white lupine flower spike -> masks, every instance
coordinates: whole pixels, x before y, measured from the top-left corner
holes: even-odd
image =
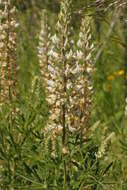
[[[47,24],[44,30],[44,24],[42,25],[40,41],[38,51],[39,49],[39,59],[40,67],[43,79],[45,83],[46,95],[46,99],[49,105],[49,119],[47,123],[46,132],[58,129],[58,127],[63,129],[62,142],[64,146],[66,139],[66,133],[68,132],[75,133],[80,131],[80,129],[87,128],[89,127],[90,112],[91,106],[92,86],[91,77],[93,69],[92,55],[94,46],[91,42],[92,38],[90,24],[90,17],[85,17],[82,21],[79,37],[77,43],[72,39],[70,35],[71,28],[69,27],[71,19],[70,10],[71,0],[65,0],[61,2],[61,9],[58,17],[58,21],[56,25],[56,33],[50,36],[48,33],[44,32],[47,27]],[[48,34],[47,36],[51,38],[43,37],[44,34]],[[48,47],[45,45],[48,44]],[[48,39],[48,41],[45,40]]]
[[[1,0],[0,5],[2,5],[3,9],[1,10],[0,11],[1,16],[0,23],[0,65],[1,74],[0,79],[1,77],[0,84],[1,88],[0,93],[0,101],[2,105],[5,101],[6,101],[16,97],[16,92],[15,88],[16,84],[16,73],[17,69],[16,60],[16,29],[19,24],[16,22],[15,17],[16,10],[14,6],[13,8],[9,0]]]

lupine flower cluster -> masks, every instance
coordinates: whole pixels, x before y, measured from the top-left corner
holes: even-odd
[[[105,0],[96,0],[95,2],[96,6],[99,10],[104,9]]]
[[[46,10],[43,10],[42,12],[41,19],[42,17],[41,22],[41,29],[39,37],[38,53],[39,63],[41,77],[41,81],[39,76],[34,76],[33,81],[32,79],[32,84],[31,93],[37,95],[35,96],[39,98],[40,90],[40,82],[41,84],[43,79],[43,86],[46,87],[45,85],[47,80],[48,74],[48,70],[49,58],[48,54],[50,43],[50,36],[51,38],[50,32],[50,28],[48,24],[47,17],[47,15]]]
[[[15,89],[16,81],[15,77],[16,73],[16,29],[18,25],[14,17],[16,11],[15,7],[12,7],[10,1],[11,0],[4,0],[0,1],[0,34],[1,32],[0,39],[0,71],[1,69],[0,76],[1,80],[0,81],[0,88],[1,100],[0,98],[1,103],[3,103],[7,100],[13,97],[15,97]]]
[[[60,11],[58,23],[56,25],[57,34],[50,36],[48,29],[48,28],[45,23],[42,27],[42,29],[40,35],[39,50],[45,51],[46,58],[42,57],[44,54],[43,52],[41,57],[41,55],[39,55],[40,61],[40,67],[41,69],[41,65],[45,64],[43,67],[42,75],[46,85],[47,101],[49,104],[49,113],[50,111],[49,121],[46,128],[50,129],[57,128],[62,129],[62,123],[64,122],[66,115],[65,111],[66,113],[67,108],[65,108],[66,101],[67,81],[67,56],[69,53],[68,43],[69,39],[69,27],[68,27],[70,20],[70,10],[69,12],[71,2],[67,0],[61,3],[61,11]],[[45,28],[43,27],[45,24]],[[44,39],[48,39],[47,41]],[[46,36],[43,35],[46,34]],[[62,118],[63,115],[63,119]]]
[[[115,135],[115,133],[113,132],[110,134],[109,135],[106,139],[103,139],[103,140],[100,147],[99,148],[99,149],[96,155],[97,158],[102,158],[106,155],[108,147],[109,144],[114,141],[115,137],[114,139]]]
[[[50,34],[50,27],[48,26],[47,17],[47,15],[45,9],[42,13],[41,26],[41,30],[39,38],[38,53],[39,61],[40,69],[43,80],[46,80],[47,76],[48,68],[49,59],[48,52],[49,52],[50,40],[51,35]]]
[[[126,4],[127,6],[127,1],[125,0],[114,0],[113,2],[109,4],[108,8],[116,7],[117,9],[121,8],[125,8]]]
[[[101,9],[104,10],[104,9],[107,10],[107,9],[115,7],[119,9],[119,8],[123,8],[127,5],[127,1],[125,0],[114,0],[110,3],[109,4],[107,8],[106,9],[104,7],[106,6],[104,6],[106,2],[106,0],[96,0],[95,2],[96,6],[100,11]]]
[[[91,40],[92,40],[90,23],[90,19],[87,15],[82,19],[79,37],[77,42],[74,41],[71,35],[71,30],[74,30],[71,26],[71,14],[70,8],[71,2],[70,0],[66,0],[61,2],[61,9],[58,17],[58,21],[56,25],[56,32],[54,35],[50,35],[49,32],[45,32],[45,30],[48,31],[48,26],[45,24],[42,25],[40,36],[39,47],[39,58],[40,66],[43,78],[45,82],[45,86],[47,95],[47,101],[49,105],[49,110],[50,114],[49,116],[49,120],[46,127],[48,130],[53,129],[63,131],[63,142],[66,137],[66,130],[73,132],[84,127],[89,127],[89,122],[91,109],[92,89],[91,75],[93,71],[92,57],[94,46]]]
[[[74,98],[77,103],[77,105],[79,108],[78,114],[80,113],[79,119],[80,121],[80,127],[84,125],[84,123],[86,128],[89,127],[89,121],[91,109],[92,91],[93,93],[92,84],[92,79],[91,79],[94,68],[93,67],[92,56],[94,48],[94,46],[92,42],[91,30],[90,23],[91,22],[89,17],[87,16],[85,16],[82,20],[79,36],[79,39],[77,43],[77,47],[76,64],[79,68],[77,73],[76,73],[78,77],[76,79],[75,83],[76,95]],[[78,96],[77,99],[76,101],[76,96]],[[75,118],[75,113],[74,116]]]

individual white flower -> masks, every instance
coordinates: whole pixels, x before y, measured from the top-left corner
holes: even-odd
[[[92,36],[90,32],[90,27],[88,30],[89,35],[87,37],[88,41],[91,40]]]
[[[51,92],[51,91],[54,92],[56,90],[54,89],[50,86],[46,86],[46,89]]]
[[[51,94],[47,97],[54,101],[55,99],[56,101],[56,96],[53,94]]]
[[[38,56],[44,52],[44,48],[42,47],[38,47],[38,51],[39,55]]]
[[[55,113],[51,114],[51,115],[50,119],[55,120],[56,120],[58,116],[57,117],[56,113]]]
[[[67,85],[67,89],[73,88],[72,87],[72,83],[68,83]]]
[[[68,148],[67,147],[63,147],[62,150],[63,155],[65,155],[69,153]]]
[[[125,116],[127,116],[127,104],[125,107]]]
[[[84,34],[81,32],[80,31],[79,36],[80,38],[84,38]]]
[[[48,71],[51,71],[49,72],[54,73],[55,72],[54,68],[50,65],[48,65]]]
[[[10,10],[11,15],[12,14],[15,13],[17,10],[15,6]]]
[[[63,128],[62,125],[58,125],[57,128],[60,132]]]
[[[93,88],[94,87],[90,86],[87,88],[91,91]]]
[[[74,67],[71,72],[71,73],[76,74],[76,73],[80,73],[81,72],[81,68],[79,64],[76,63],[75,69]]]
[[[78,85],[76,86],[78,90],[82,89],[82,85]]]
[[[71,48],[68,54],[66,54],[66,58],[69,59],[73,57],[73,52]]]
[[[77,45],[80,49],[82,47],[82,43],[80,39],[79,39],[77,43]]]
[[[50,80],[47,80],[47,85],[53,87],[54,87],[55,84],[54,81]]]
[[[58,101],[56,101],[56,107],[58,107],[62,104],[61,103],[58,99]]]
[[[90,60],[92,55],[91,56],[91,52],[87,55],[86,60]]]
[[[76,74],[77,73],[77,69],[76,68],[72,70],[71,71],[72,74]]]
[[[91,67],[87,67],[87,71],[88,73],[92,72],[93,69]]]
[[[47,132],[51,132],[55,127],[56,129],[56,124],[52,122],[51,123],[47,123],[46,130]]]
[[[56,28],[62,29],[62,26],[59,21],[58,21],[56,25],[58,27]]]
[[[76,68],[77,72],[80,72],[81,70],[82,69],[80,64],[76,63]]]
[[[72,127],[69,125],[68,124],[68,128],[71,133],[73,133],[77,131],[77,129]]]
[[[94,50],[94,44],[92,43],[90,47],[91,50]]]
[[[56,34],[54,34],[51,38],[51,39],[53,43],[53,44],[57,44],[59,41],[59,40]]]
[[[68,43],[68,38],[66,38],[64,43],[64,47],[66,47]]]
[[[48,53],[49,56],[53,56],[54,51],[53,50],[52,48]]]
[[[0,44],[0,48],[3,48],[4,47],[4,43],[2,41]]]
[[[70,69],[69,65],[66,66],[65,75],[67,76],[70,70]]]
[[[56,52],[52,49],[48,52],[49,57],[50,56],[56,58],[58,58],[58,53]]]
[[[6,35],[1,34],[0,38],[2,39],[0,40],[4,40],[6,37]]]
[[[82,59],[83,55],[83,52],[81,50],[77,50],[76,55],[77,53],[76,57],[77,55],[77,59]]]
[[[70,41],[72,45],[73,43],[74,45],[74,40],[73,39]]]

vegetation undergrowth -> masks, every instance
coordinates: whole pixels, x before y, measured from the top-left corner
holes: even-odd
[[[127,116],[127,70],[126,66],[127,62],[127,20],[126,16],[127,10],[127,4],[126,0],[103,1],[99,0],[94,1],[90,0],[86,1],[63,0],[60,2],[56,0],[52,3],[40,0],[36,1],[33,0],[25,2],[5,0],[1,0],[0,3],[0,190],[90,190],[127,190],[127,130],[126,126]]]

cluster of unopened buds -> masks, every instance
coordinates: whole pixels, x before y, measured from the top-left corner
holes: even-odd
[[[111,133],[110,133],[108,137],[104,139],[103,140],[101,144],[97,153],[96,154],[97,159],[98,158],[102,158],[106,155],[108,147],[114,140],[115,139],[114,136],[115,138],[115,133],[113,132]]]

